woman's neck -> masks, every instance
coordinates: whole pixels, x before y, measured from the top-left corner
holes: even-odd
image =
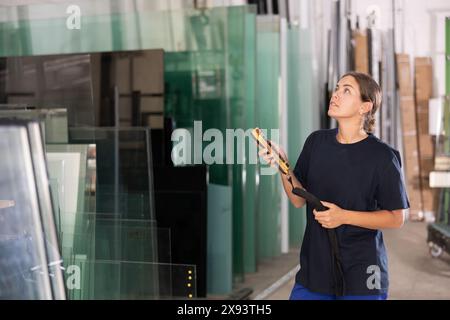
[[[364,130],[363,128],[352,125],[348,125],[342,124],[340,123],[338,127],[338,132],[336,137],[340,143],[346,144],[355,143],[360,141],[366,138],[368,135]]]

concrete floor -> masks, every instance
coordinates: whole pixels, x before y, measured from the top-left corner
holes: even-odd
[[[402,228],[398,230],[384,230],[384,238],[388,253],[390,278],[390,286],[389,299],[396,300],[421,299],[450,299],[450,257],[446,254],[437,259],[433,259],[429,254],[426,239],[427,234],[426,223],[416,222],[409,222]],[[239,287],[248,287],[254,290],[251,298],[277,300],[287,300],[294,283],[295,270],[298,265],[298,248],[290,252],[269,262],[261,264],[257,273],[247,275],[245,283],[240,284]],[[284,279],[276,282],[284,276]]]

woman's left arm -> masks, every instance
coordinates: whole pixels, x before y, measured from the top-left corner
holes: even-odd
[[[390,211],[388,210],[382,210],[370,212],[366,212],[347,210],[343,209],[332,203],[321,201],[330,210],[319,212],[314,210],[315,219],[325,228],[331,229],[332,228],[336,228],[341,225],[345,224],[352,225],[375,230],[390,228],[399,228],[403,226],[407,209],[402,209]]]

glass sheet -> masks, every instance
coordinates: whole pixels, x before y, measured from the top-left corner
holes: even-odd
[[[219,294],[221,295],[230,294],[232,290],[232,236],[229,231],[232,226],[232,193],[231,186],[227,186],[208,184],[208,214],[207,221],[208,225],[207,244],[207,290],[209,294]]]
[[[43,136],[38,124],[33,121],[28,121],[29,138],[31,147],[34,166],[34,172],[36,176],[36,180],[37,194],[39,198],[39,204],[41,213],[42,227],[48,263],[46,267],[39,267],[37,270],[43,274],[48,273],[50,277],[50,281],[53,299],[62,300],[66,298],[63,282],[63,276],[60,267],[62,262],[56,227],[55,210],[51,197],[49,182],[48,172],[45,161],[45,153],[43,145]]]
[[[5,152],[2,158],[0,169],[0,193],[5,200],[13,201],[14,205],[0,210],[0,244],[2,248],[0,252],[0,267],[2,271],[0,277],[0,299],[65,299],[61,269],[50,270],[49,265],[57,266],[60,261],[48,181],[45,168],[45,161],[39,124],[35,122],[0,120],[0,145]]]
[[[174,50],[165,54],[165,77],[166,87],[165,96],[166,116],[173,118],[177,128],[186,128],[194,137],[195,129],[194,121],[201,121],[201,129],[202,133],[210,129],[218,129],[226,140],[226,129],[239,129],[244,131],[255,126],[255,55],[256,49],[255,6],[237,6],[233,7],[208,9],[201,12],[186,11],[189,18],[186,28],[189,32],[186,40],[188,51]],[[227,164],[225,148],[219,164],[210,164],[208,170],[210,183],[232,186],[233,211],[232,229],[228,231],[233,233],[233,272],[235,280],[242,280],[246,269],[250,271],[256,268],[255,231],[256,165],[248,165],[239,162],[239,151],[236,146],[236,140],[232,135],[227,139],[234,139],[233,164]],[[203,140],[203,151],[207,148],[210,142]],[[192,158],[192,163],[197,159]],[[246,152],[242,152],[248,157]]]
[[[257,19],[257,54],[256,61],[257,65],[256,98],[256,104],[258,107],[256,112],[257,124],[260,128],[266,129],[268,139],[273,139],[270,129],[279,129],[278,102],[279,104],[279,85],[278,80],[280,72],[280,47],[279,22],[278,17],[265,17],[259,16]],[[279,178],[277,174],[271,175],[263,175],[260,170],[259,181],[259,198],[257,214],[257,233],[256,237],[257,249],[257,261],[275,256],[281,254],[281,244],[279,236],[280,220],[281,198]]]
[[[313,49],[312,32],[310,28],[305,29],[298,26],[292,26],[288,31],[288,118],[288,141],[287,152],[291,165],[295,165],[306,139],[310,133],[318,129],[318,120],[317,116],[320,110],[318,99],[320,92],[314,85],[313,79],[315,74],[313,68],[315,61]],[[303,238],[306,223],[306,207],[299,209],[290,204],[289,225],[290,245],[297,247]]]
[[[89,194],[87,188],[90,177],[87,174],[87,157],[89,145],[47,145],[46,148],[47,161],[50,179],[57,180],[58,189],[59,207],[63,212],[69,212],[84,211],[88,209],[85,200],[86,194]]]
[[[116,150],[125,163],[124,173],[136,159],[147,159],[146,138],[146,129],[117,130],[113,128],[71,128],[71,137],[76,143],[84,142],[92,144],[47,144],[47,154],[50,176],[54,178],[54,184],[58,191],[60,209],[59,216],[59,231],[60,245],[63,249],[64,264],[81,257],[85,260],[125,261],[171,263],[171,251],[170,230],[157,228],[155,220],[144,220],[143,217],[148,216],[150,203],[148,191],[144,193],[115,193],[114,185],[100,184],[107,177],[100,172],[115,174],[114,167],[111,171],[109,156],[114,157]],[[86,264],[84,272],[95,275],[96,264]],[[97,277],[96,286],[107,287],[102,278]],[[138,174],[149,177],[147,165]],[[70,275],[65,274],[67,283],[71,281]],[[129,186],[124,186],[119,190],[126,191]],[[131,216],[140,220],[125,219]],[[82,211],[91,209],[95,210],[91,212]],[[147,268],[148,273],[154,269]],[[111,144],[113,152],[109,152]],[[87,270],[90,266],[95,270]],[[140,167],[135,165],[133,169]]]
[[[67,55],[54,55],[0,58],[0,103],[8,105],[26,105],[30,108],[45,109],[59,109],[63,108],[67,110],[67,124],[71,126],[95,126],[95,112],[93,86],[93,82],[97,73],[93,68],[92,56],[85,54]],[[53,142],[66,143],[63,138],[67,138],[67,125],[59,120],[65,120],[52,115],[53,125],[58,131],[49,130],[48,135],[59,140]],[[60,130],[64,130],[65,136],[53,135],[58,134]],[[4,31],[0,26],[0,34]],[[45,39],[49,36],[44,34]]]
[[[85,256],[77,255],[73,260],[64,265],[67,276],[67,284],[68,298],[71,300],[92,300],[96,299],[119,300],[168,299],[188,299],[197,297],[196,288],[196,267],[192,265],[153,263],[122,261],[102,261],[88,260]]]
[[[167,295],[175,288],[165,279],[171,271],[171,267],[167,267],[162,263],[171,264],[171,250],[170,229],[156,228],[156,222],[151,220],[130,220],[118,218],[118,214],[84,213],[79,212],[71,213],[62,213],[61,232],[60,236],[65,268],[76,265],[81,269],[82,277],[91,279],[87,282],[83,282],[80,291],[69,291],[69,298],[74,299],[134,299],[149,299],[158,298],[158,295]],[[71,273],[65,273],[67,286],[71,283]],[[149,281],[147,291],[143,289],[142,281]],[[117,276],[118,282],[111,284],[111,276]],[[66,221],[77,221],[75,228],[70,224]],[[85,263],[90,261],[95,261],[95,263]],[[148,263],[154,263],[153,267]]]
[[[96,202],[95,212],[113,212],[119,214],[124,218],[133,219],[154,219],[153,187],[150,132],[148,128],[108,128],[104,127],[98,128],[89,128],[69,128],[69,138],[71,143],[90,144],[96,144],[96,179],[95,190],[91,190],[91,194],[95,194]],[[128,204],[133,203],[133,199],[139,198],[142,194],[142,212],[130,211],[120,211],[130,209]]]
[[[66,213],[62,214],[61,231],[62,246],[66,248],[73,248],[74,254],[91,252],[90,258],[98,260],[119,260],[151,262],[163,262],[167,263],[171,262],[171,247],[170,230],[166,228],[156,228],[156,221],[148,220],[130,220],[113,218],[109,215],[103,215],[92,213]],[[77,220],[75,228],[70,222]]]
[[[249,273],[256,272],[256,225],[255,220],[257,201],[257,188],[256,184],[257,166],[251,162],[250,154],[250,149],[247,144],[245,153],[246,159],[243,169],[243,187],[245,195],[243,199],[244,203],[243,216],[243,242],[244,272]],[[245,113],[245,128],[254,128],[256,125],[256,106],[255,102],[256,94],[256,90],[255,86],[256,80],[256,7],[247,7],[245,15],[244,36],[244,53],[245,57],[244,64],[243,83],[244,87],[245,101],[243,109]],[[253,143],[253,141],[248,142]]]
[[[144,2],[138,2],[131,0],[123,0],[119,2],[114,0],[84,0],[76,2],[82,13],[79,28],[74,29],[75,16],[65,12],[73,2],[53,3],[12,7],[0,7],[0,45],[0,56],[20,56],[45,55],[71,53],[82,53],[163,48],[166,51],[175,51],[202,50],[206,47],[213,47],[220,50],[223,43],[220,39],[224,32],[223,25],[214,24],[211,32],[203,33],[205,25],[209,23],[209,13],[225,12],[228,8],[220,7],[212,9],[199,10],[191,9],[164,11],[155,11]],[[145,32],[145,30],[158,30],[158,32]]]

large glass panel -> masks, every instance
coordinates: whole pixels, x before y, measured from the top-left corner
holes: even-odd
[[[59,266],[61,262],[56,235],[48,180],[45,168],[45,161],[39,124],[35,122],[0,120],[0,141],[1,147],[4,152],[0,167],[0,192],[4,200],[8,200],[11,206],[1,209],[0,214],[2,222],[0,226],[0,267],[2,271],[0,277],[0,298],[5,299],[65,299],[61,270]]]
[[[75,253],[83,253],[77,251],[77,244],[82,248],[89,246],[95,249],[95,254],[91,258],[99,260],[121,260],[155,262],[170,262],[171,250],[170,231],[166,228],[156,228],[156,221],[150,220],[130,220],[117,218],[117,216],[94,213],[81,213],[83,212],[69,213],[65,212],[62,216],[61,227],[61,232],[64,236],[62,246],[68,248],[73,248]],[[83,240],[82,235],[86,236],[85,244],[81,244],[76,241],[78,238]],[[77,225],[74,228],[71,222],[76,219],[70,216],[76,216]],[[155,243],[153,237],[156,237],[157,241]],[[86,239],[90,237],[92,241]]]
[[[56,180],[58,187],[59,208],[63,212],[74,212],[87,210],[87,205],[85,202],[85,198],[88,193],[88,189],[90,178],[87,174],[88,160],[88,153],[89,145],[55,145],[46,146],[49,175],[51,179]]]
[[[256,58],[257,68],[256,95],[256,103],[257,107],[256,111],[257,123],[259,127],[267,130],[267,137],[271,139],[277,138],[271,136],[271,129],[279,129],[279,117],[278,113],[279,93],[279,85],[278,81],[280,73],[279,18],[275,16],[261,16],[257,18],[257,54]],[[275,256],[281,254],[281,245],[279,236],[280,222],[280,189],[279,177],[276,175],[266,175],[260,174],[259,181],[259,200],[257,214],[257,242],[258,246],[257,257],[259,260]]]
[[[232,290],[232,235],[229,231],[232,226],[232,193],[231,186],[227,186],[208,184],[208,214],[207,221],[208,225],[207,261],[207,288],[208,294],[215,295],[219,295],[230,294]]]
[[[28,122],[29,136],[37,184],[37,194],[39,198],[39,204],[41,212],[42,225],[44,236],[48,263],[47,267],[52,289],[53,299],[65,299],[66,295],[63,282],[64,281],[61,269],[62,260],[57,233],[57,219],[55,219],[57,211],[57,207],[55,207],[51,197],[48,173],[45,161],[45,153],[43,145],[43,136],[37,122]],[[45,273],[47,268],[41,266],[34,270]]]
[[[254,127],[256,122],[255,107],[255,69],[256,63],[254,57],[256,50],[256,19],[254,7],[229,7],[227,11],[227,33],[228,37],[227,44],[227,85],[229,89],[228,93],[231,128],[235,129],[235,136],[239,138],[239,133]],[[234,144],[234,164],[232,168],[233,196],[233,269],[236,280],[243,280],[244,273],[246,268],[250,270],[254,268],[256,260],[254,247],[255,185],[255,165],[249,164],[251,155],[247,143],[253,144],[252,138],[247,136],[242,150],[238,146],[237,139],[226,134],[227,143],[231,137]],[[244,156],[240,156],[240,151],[244,151]],[[246,231],[250,231],[247,235]]]
[[[153,187],[150,134],[148,128],[89,128],[69,128],[69,139],[71,143],[90,144],[96,144],[96,183],[95,190],[90,190],[91,194],[95,194],[96,202],[95,212],[109,212],[120,213],[122,218],[135,219],[154,219]],[[131,210],[126,212],[130,207],[126,204],[133,204],[135,199],[141,200],[136,203],[141,206],[142,211]]]
[[[243,250],[244,260],[244,272],[249,273],[256,272],[256,228],[255,217],[257,205],[257,192],[256,181],[257,169],[256,165],[252,164],[250,156],[250,149],[246,147],[246,160],[244,163],[244,205],[243,224],[244,246]],[[243,85],[245,88],[244,92],[245,96],[245,103],[243,108],[245,112],[245,128],[254,128],[256,125],[256,106],[255,102],[256,94],[256,62],[255,58],[256,54],[256,6],[252,7],[248,7],[245,15],[244,38],[244,45],[245,63]]]
[[[65,109],[28,109],[28,106],[12,105],[4,105],[0,112],[0,118],[34,120],[38,121],[40,125],[42,137],[49,143],[67,142],[68,137],[67,128],[67,117]],[[48,244],[48,253],[54,256],[50,260],[57,263],[61,259],[58,247],[58,236],[53,229],[55,224],[57,231],[59,226],[59,216],[60,204],[58,190],[58,181],[49,178],[51,193],[50,198],[51,203],[46,202],[49,200],[42,200],[41,206],[48,206],[42,211],[46,213],[43,226],[48,238],[52,239]],[[43,163],[41,168],[36,168],[36,172],[43,176],[41,179],[47,180],[47,169],[52,173],[52,163],[47,161],[47,167]],[[52,277],[52,283],[56,282],[61,282],[60,273],[57,273],[55,277]],[[39,139],[40,135],[31,135],[30,138],[34,140]],[[48,188],[45,182],[41,189]],[[64,296],[64,292],[59,292],[59,296]],[[42,149],[33,153],[42,152]]]
[[[171,250],[170,231],[166,229],[156,228],[156,222],[149,218],[153,216],[153,201],[149,198],[153,194],[149,128],[139,128],[119,129],[113,128],[70,128],[69,135],[71,143],[81,144],[47,144],[47,156],[50,175],[53,179],[53,186],[57,191],[60,209],[58,219],[60,244],[62,251],[65,265],[69,265],[65,273],[70,299],[100,298],[104,297],[121,298],[120,291],[115,296],[108,293],[109,283],[103,283],[109,279],[100,275],[104,264],[99,265],[97,261],[133,261],[139,263],[149,262],[154,263],[171,263]],[[155,298],[160,290],[168,290],[164,283],[159,284],[159,267],[143,267],[143,271],[138,275],[151,279],[152,294]],[[128,284],[127,295],[148,298],[148,292],[144,295],[140,293],[139,280],[133,280],[136,275],[122,273],[120,285],[135,281],[136,285]],[[82,269],[82,274],[90,279],[91,287],[84,286],[80,291],[70,291],[74,278],[72,272],[76,272],[78,267]],[[116,270],[125,270],[108,264],[106,268],[112,272]],[[74,266],[74,261],[83,261],[83,264]],[[84,261],[96,261],[95,263],[84,263]]]
[[[95,115],[93,85],[93,79],[96,79],[97,71],[92,69],[92,57],[86,54],[67,55],[56,55],[0,58],[0,103],[10,105],[18,104],[40,109],[58,109],[65,108],[67,112],[67,122],[69,126],[95,126]],[[63,123],[57,122],[58,118],[53,115],[54,127],[67,130]],[[49,135],[53,137],[52,131],[48,131]],[[0,23],[0,33],[3,31]],[[54,141],[63,143],[67,141]],[[61,137],[67,137],[67,133]]]
[[[314,59],[312,31],[298,26],[292,26],[288,30],[288,120],[288,142],[287,151],[291,165],[294,166],[299,156],[308,135],[317,129],[315,115],[320,113],[320,107],[318,101],[320,91],[314,86]],[[306,208],[297,209],[290,204],[289,225],[290,244],[297,248],[302,239],[306,225]]]
[[[287,30],[288,42],[288,54],[287,58],[288,64],[288,101],[288,140],[287,153],[291,165],[295,165],[304,141],[301,136],[301,126],[298,125],[301,118],[301,113],[299,101],[301,97],[299,92],[300,84],[299,73],[301,66],[299,55],[300,47],[300,32],[298,27],[293,26]],[[302,238],[301,229],[304,225],[302,219],[305,215],[305,207],[301,209],[302,213],[290,203],[289,206],[289,241],[290,245],[296,247]]]
[[[66,213],[62,215],[61,230],[61,245],[66,269],[71,267],[71,272],[66,271],[66,280],[70,299],[104,299],[128,299],[132,297],[146,299],[157,298],[160,293],[172,289],[171,284],[167,282],[165,278],[168,271],[165,265],[160,268],[159,264],[171,264],[171,242],[169,229],[156,228],[156,222],[151,220],[129,220],[118,218],[118,214],[78,213]],[[81,278],[90,279],[77,285],[80,291],[71,291],[73,272],[81,272]],[[132,263],[139,266],[137,272],[127,273],[123,266]],[[111,273],[120,272],[118,282],[111,284]],[[65,222],[76,220],[69,216],[77,216],[77,224],[75,230]],[[142,292],[142,282],[145,277],[147,291]],[[127,296],[122,292],[124,283],[126,286]],[[109,273],[108,278],[103,272]],[[108,292],[116,289],[115,293]],[[91,261],[96,263],[85,263]],[[81,266],[78,262],[82,262]]]
[[[196,267],[192,265],[172,264],[138,262],[126,261],[101,261],[89,260],[82,256],[78,256],[64,265],[70,275],[68,279],[68,298],[72,300],[115,299],[126,300],[151,299],[186,299],[197,297],[196,282]],[[155,281],[155,275],[157,275],[157,281]]]
[[[207,47],[217,46],[224,31],[223,25],[215,24],[211,34],[202,34],[198,32],[205,24],[209,24],[208,17],[210,11],[223,12],[226,8],[196,10],[192,9],[164,11],[155,11],[150,8],[146,1],[137,2],[133,0],[82,0],[77,2],[75,10],[71,14],[66,11],[74,2],[50,3],[37,5],[0,7],[0,43],[0,56],[21,56],[44,55],[71,53],[84,53],[128,50],[151,49],[155,48],[173,51],[201,50]],[[79,29],[76,22],[78,7],[82,13]],[[147,30],[158,30],[158,32],[144,32]],[[196,34],[195,39],[189,37]]]
[[[255,126],[255,62],[254,55],[256,50],[255,27],[255,7],[240,7],[208,9],[200,12],[186,11],[188,22],[185,26],[189,32],[186,43],[189,51],[181,52],[165,52],[166,116],[171,117],[175,120],[176,128],[186,128],[196,140],[196,128],[203,133],[209,129],[217,129],[229,143],[233,142],[233,160],[233,164],[227,164],[225,148],[220,164],[211,164],[208,170],[210,183],[232,186],[233,216],[232,228],[226,232],[233,234],[233,273],[236,280],[243,280],[244,268],[250,271],[255,269],[255,196],[256,192],[255,165],[241,164],[249,161],[247,151],[243,159],[239,158],[240,151],[237,147],[236,131],[227,135],[226,128],[245,130]],[[202,142],[203,150],[207,150],[211,140]],[[201,121],[201,126],[195,126],[194,121]]]

